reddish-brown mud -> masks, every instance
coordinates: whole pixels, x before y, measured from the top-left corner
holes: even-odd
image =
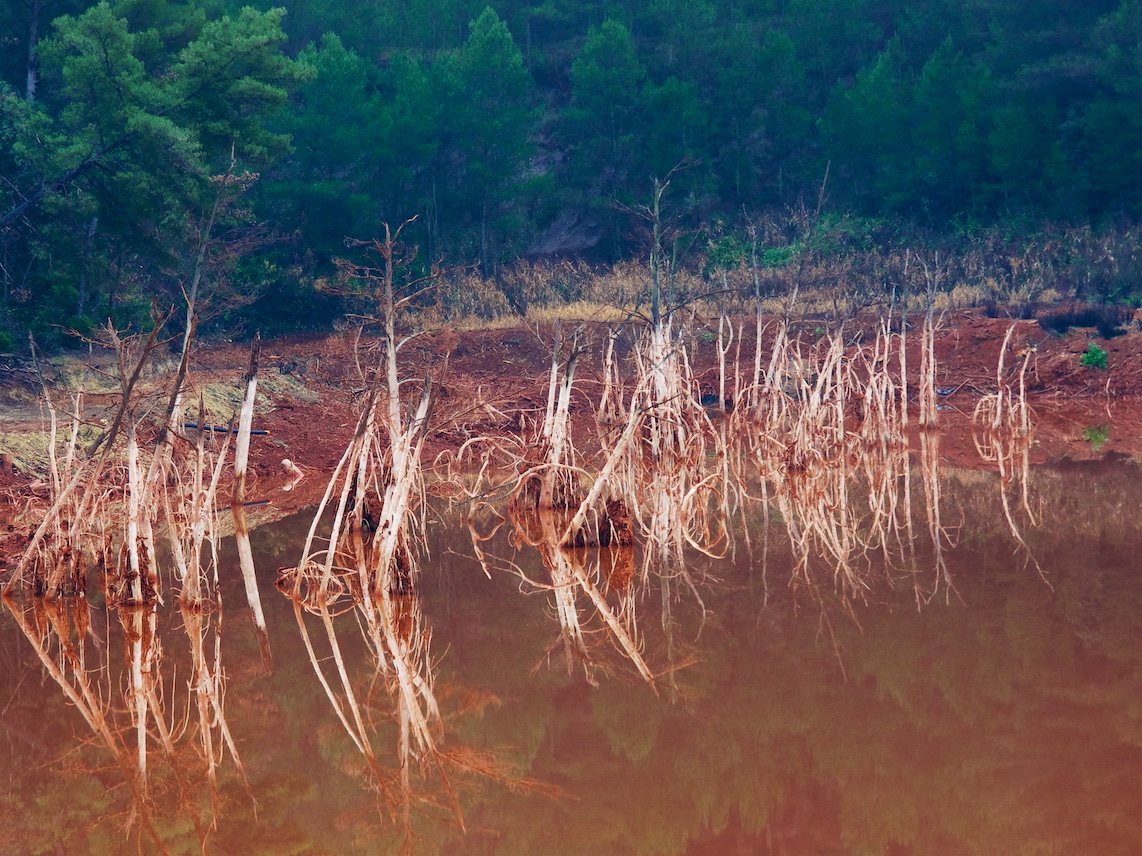
[[[1111,340],[1096,339],[1094,330],[1076,328],[1063,337],[1047,332],[1035,320],[1012,321],[974,311],[945,316],[936,335],[942,460],[960,466],[982,466],[972,438],[972,414],[979,397],[996,391],[1000,349],[1011,323],[1016,325],[1005,359],[1004,381],[1017,391],[1025,355],[1030,354],[1024,378],[1034,423],[1033,461],[1142,455],[1142,334],[1135,329]],[[315,504],[354,430],[365,385],[357,368],[376,364],[378,352],[363,338],[356,357],[348,334],[293,336],[264,343],[261,362],[263,375],[289,375],[293,383],[262,386],[291,389],[286,393],[260,391],[254,428],[270,432],[253,438],[246,496],[289,510]],[[528,434],[546,405],[552,328],[523,328],[437,332],[414,339],[403,349],[401,371],[411,400],[427,375],[440,385],[425,453],[427,464],[472,437]],[[24,540],[25,509],[47,499],[40,473],[0,470],[0,565],[12,562]],[[594,434],[594,402],[608,328],[585,324],[576,335],[587,350],[580,359],[572,410],[579,443],[589,448]],[[191,384],[229,384],[238,390],[247,359],[246,345],[238,343],[201,342]],[[691,360],[706,394],[718,390],[716,324],[687,337]],[[743,319],[744,342],[728,352],[729,386],[736,356],[743,382],[753,374],[753,319]],[[1083,366],[1082,355],[1093,341],[1107,352],[1107,369]],[[810,350],[822,332],[812,321],[798,325],[803,349]],[[19,418],[0,422],[0,432],[33,429],[41,423]],[[909,373],[919,369],[919,335],[909,346]],[[282,459],[290,460],[305,476],[289,491],[284,489],[293,479]],[[621,333],[617,350],[628,349],[637,331],[629,327]],[[846,333],[854,343],[863,338],[860,324],[850,322]],[[576,334],[573,328],[564,325],[565,344]]]

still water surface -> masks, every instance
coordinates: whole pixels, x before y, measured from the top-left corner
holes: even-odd
[[[152,733],[150,796],[133,800],[123,763],[118,763],[42,664],[12,609],[49,637],[54,618],[21,601],[2,611],[0,683],[0,852],[16,854],[155,852],[201,852],[228,854],[343,854],[396,852],[470,854],[1131,854],[1142,853],[1142,480],[1135,464],[1120,462],[1039,469],[1032,477],[1041,525],[1026,527],[1027,553],[1005,527],[994,476],[960,470],[943,474],[944,514],[956,545],[946,558],[954,591],[934,588],[921,554],[916,577],[878,574],[864,601],[842,602],[829,586],[789,585],[791,560],[775,530],[763,561],[761,522],[750,519],[752,550],[738,537],[733,559],[693,558],[697,592],[634,580],[628,600],[658,692],[648,688],[580,598],[589,663],[567,663],[552,592],[530,584],[547,578],[538,552],[512,540],[507,525],[481,547],[498,569],[486,577],[458,514],[442,514],[430,527],[421,585],[447,764],[411,775],[410,844],[377,787],[398,788],[397,727],[390,698],[372,678],[366,650],[351,614],[343,617],[340,637],[382,770],[371,772],[339,722],[302,645],[292,602],[271,589],[272,569],[295,560],[309,519],[287,519],[253,533],[275,666],[265,675],[233,562],[223,591],[221,649],[226,715],[249,785],[244,786],[228,756],[220,762],[216,827],[210,830],[201,744],[185,737],[195,729],[186,618],[172,605],[160,609],[162,703],[176,751],[172,762]],[[124,625],[94,597],[85,654],[95,696],[108,701],[110,722],[128,734]],[[140,830],[141,804],[154,834]]]

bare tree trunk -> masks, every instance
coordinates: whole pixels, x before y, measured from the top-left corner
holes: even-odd
[[[142,495],[142,481],[140,477],[138,459],[138,449],[134,421],[128,421],[127,432],[128,500],[128,514],[126,536],[126,542],[131,582],[131,601],[135,604],[142,604],[145,600],[139,551],[140,521]]]
[[[246,378],[247,388],[240,415],[235,451],[234,480],[232,489],[231,506],[241,569],[248,602],[251,608],[262,651],[264,665],[268,672],[273,668],[265,619],[261,605],[244,507],[245,497],[245,484],[254,406],[257,386],[257,374],[260,351],[260,336],[255,336]]]
[[[35,100],[36,91],[38,82],[38,32],[42,6],[41,0],[32,0],[29,12],[29,19],[26,73],[26,100],[30,102]]]

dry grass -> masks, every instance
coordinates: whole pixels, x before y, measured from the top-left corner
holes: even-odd
[[[557,321],[586,321],[602,323],[622,323],[630,318],[630,310],[618,306],[583,299],[564,304],[532,305],[528,307],[527,322],[549,324]]]
[[[0,435],[0,452],[11,454],[13,462],[20,471],[33,474],[42,479],[48,475],[50,466],[49,443],[51,434],[46,430],[32,432],[22,431],[7,431]],[[98,433],[94,427],[80,427],[79,442],[86,444],[92,442]],[[55,445],[57,456],[66,452],[67,437],[57,436]]]
[[[1033,307],[1076,298],[1098,300],[1135,289],[1140,270],[1133,249],[1137,244],[1139,228],[1095,230],[1083,227],[1018,238],[998,231],[964,236],[953,245],[941,247],[923,235],[906,236],[878,234],[878,226],[840,218],[810,230],[803,211],[793,211],[758,222],[756,265],[748,252],[727,267],[712,267],[703,247],[697,244],[673,266],[663,261],[663,294],[668,304],[677,306],[698,301],[704,313],[716,316],[723,307],[736,315],[754,308],[754,295],[760,293],[767,311],[783,316],[821,316],[837,321],[894,306],[920,312],[932,301],[937,312],[987,305],[1018,316]],[[431,327],[447,324],[460,328],[502,325],[507,318],[592,318],[599,306],[619,315],[647,308],[651,276],[647,265],[630,261],[601,267],[568,260],[535,262],[521,259],[500,269],[492,280],[469,273],[453,275],[417,303],[417,312]],[[935,295],[927,296],[927,276],[939,280]]]

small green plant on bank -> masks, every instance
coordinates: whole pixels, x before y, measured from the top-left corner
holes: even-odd
[[[1082,366],[1089,368],[1100,369],[1106,369],[1108,353],[1094,342],[1091,342],[1086,352],[1083,353],[1080,361]]]
[[[1092,451],[1098,452],[1103,445],[1109,440],[1110,434],[1110,426],[1106,424],[1084,428],[1083,435],[1083,439],[1090,443]]]

